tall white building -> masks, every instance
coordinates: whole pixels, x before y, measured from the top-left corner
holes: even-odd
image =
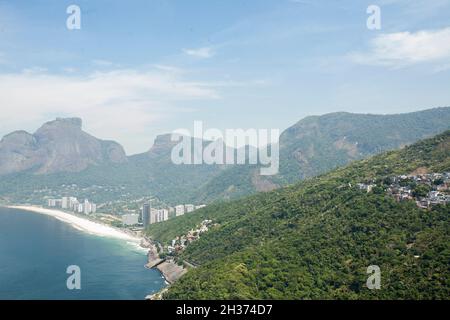
[[[84,211],[84,215],[85,214],[87,215],[91,213],[91,207],[90,202],[86,199],[85,198],[83,207]]]
[[[185,211],[185,209],[184,205],[177,205],[175,208],[175,212],[177,217],[183,215],[184,215]]]
[[[160,222],[167,221],[169,218],[169,211],[166,209],[156,209],[152,208],[150,214],[150,224],[158,223]]]
[[[62,200],[61,208],[64,209],[69,209],[69,197],[63,197]]]
[[[168,219],[168,215],[169,213],[167,209],[162,209],[158,210],[158,216],[157,220],[159,220],[156,222],[161,222],[169,220]]]
[[[163,220],[161,221],[167,221],[169,218],[169,210],[166,209],[162,209],[162,214]]]
[[[153,208],[151,208],[150,213],[150,224],[154,224],[154,223],[158,222],[158,210]]]
[[[195,206],[191,204],[186,204],[185,207],[185,212],[188,213],[193,212],[195,210]]]
[[[78,201],[76,197],[70,197],[69,200],[68,209],[73,210],[75,210],[78,205],[79,202]]]

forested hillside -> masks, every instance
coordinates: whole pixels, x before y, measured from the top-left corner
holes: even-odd
[[[442,134],[397,151],[387,152],[369,159],[355,162],[348,166],[286,188],[267,193],[258,194],[242,200],[212,205],[193,214],[151,226],[148,232],[151,237],[164,243],[189,230],[205,219],[211,219],[218,225],[186,248],[180,258],[198,265],[170,288],[164,297],[168,299],[379,299],[448,299],[450,295],[449,263],[450,259],[449,217],[450,211],[448,205],[438,205],[428,209],[419,209],[414,201],[398,202],[386,192],[385,180],[392,176],[417,172],[450,172],[450,130]],[[371,264],[381,267],[382,285],[380,290],[366,289],[367,269]],[[356,183],[369,181],[377,186],[369,193],[356,188]]]

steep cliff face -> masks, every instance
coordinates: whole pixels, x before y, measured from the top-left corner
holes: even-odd
[[[55,120],[46,123],[33,134],[22,131],[14,132],[4,137],[0,142],[0,174],[8,174],[30,170],[35,173],[42,174],[61,172],[78,172],[84,170],[90,165],[97,165],[105,163],[123,163],[128,160],[122,147],[116,142],[100,140],[88,134],[82,130],[82,121],[78,118],[59,118]]]
[[[17,131],[5,136],[0,142],[0,174],[12,173],[30,169],[39,163],[38,149],[35,137],[32,135],[24,131]]]

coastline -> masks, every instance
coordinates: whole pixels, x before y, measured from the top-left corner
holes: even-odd
[[[144,237],[143,243],[145,247],[149,249],[147,256],[148,262],[145,267],[149,269],[157,269],[162,275],[166,282],[166,286],[159,291],[153,294],[149,295],[144,299],[148,300],[161,300],[164,292],[166,292],[170,286],[185,274],[187,273],[187,269],[179,265],[169,258],[161,258],[158,252],[158,248],[159,244],[150,239]]]
[[[146,299],[153,296],[160,297],[165,290],[188,271],[184,268],[177,265],[174,261],[160,258],[157,248],[158,245],[152,240],[145,237],[139,237],[107,225],[84,218],[75,215],[61,210],[43,208],[43,207],[27,205],[4,205],[3,207],[11,209],[21,210],[38,214],[50,216],[63,222],[69,224],[74,228],[80,231],[97,236],[113,238],[134,243],[142,248],[147,250],[147,264],[144,266],[149,269],[155,269],[159,271],[167,284],[160,291],[152,295],[147,296]]]
[[[60,210],[50,209],[35,206],[15,205],[9,205],[5,208],[16,209],[31,212],[44,215],[50,216],[57,219],[61,221],[69,224],[76,229],[97,236],[114,238],[128,241],[137,242],[141,242],[142,239],[137,236],[134,236],[121,230],[116,229],[112,227],[77,216]]]

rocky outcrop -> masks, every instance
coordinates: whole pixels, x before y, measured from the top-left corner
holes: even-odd
[[[149,250],[147,254],[148,262],[145,266],[146,268],[150,269],[155,267],[164,261],[164,259],[161,259],[159,255],[155,244],[151,244],[148,246]]]
[[[156,267],[164,276],[164,277],[169,284],[172,284],[184,275],[187,271],[186,269],[172,261],[167,260],[157,265]]]
[[[91,165],[100,165],[106,163],[123,163],[128,161],[122,146],[115,142],[111,141],[106,141],[95,138],[82,130],[82,121],[78,118],[57,118],[56,120],[46,123],[33,134],[28,133],[24,131],[17,131],[5,136],[0,142],[0,175],[28,171],[39,174],[44,174],[60,172],[79,172]]]

